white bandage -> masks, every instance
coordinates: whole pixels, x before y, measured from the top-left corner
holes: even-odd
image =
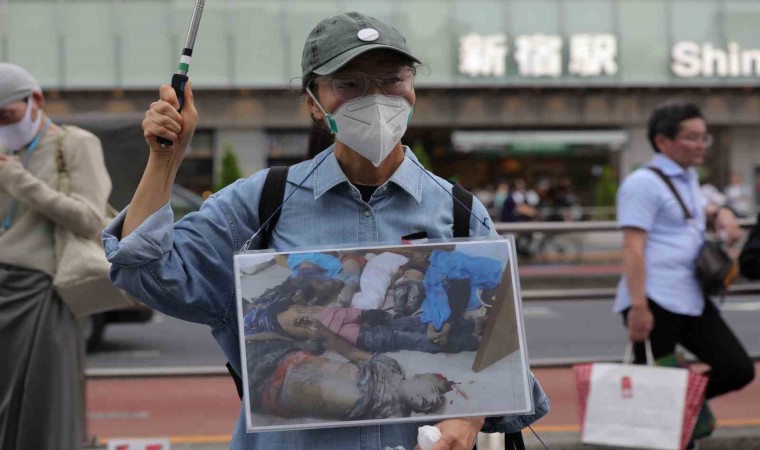
[[[432,449],[434,445],[441,437],[441,433],[440,429],[434,426],[426,426],[428,425],[418,428],[418,444],[421,450],[428,450]]]

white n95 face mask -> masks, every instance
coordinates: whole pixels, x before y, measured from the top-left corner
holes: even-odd
[[[306,90],[325,115],[325,121],[331,132],[335,134],[337,139],[370,161],[377,168],[390,153],[404,134],[412,115],[413,109],[407,100],[402,97],[393,97],[378,95],[369,95],[345,102],[337,108],[333,114],[328,114],[322,107],[309,90]]]
[[[10,150],[15,151],[20,149],[27,145],[33,140],[36,135],[41,123],[42,117],[41,111],[38,110],[36,121],[31,121],[32,103],[32,98],[30,97],[27,103],[27,108],[24,116],[21,121],[14,124],[4,126],[0,126],[0,144]]]

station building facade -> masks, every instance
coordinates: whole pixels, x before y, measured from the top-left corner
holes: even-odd
[[[300,60],[303,40],[316,22],[334,13],[356,10],[394,23],[424,63],[416,78],[417,102],[405,143],[427,154],[434,170],[473,188],[504,178],[544,179],[571,178],[585,204],[593,203],[593,190],[602,168],[610,168],[617,180],[649,160],[653,154],[646,137],[646,119],[655,106],[672,99],[686,99],[701,105],[715,139],[703,171],[704,178],[720,188],[737,172],[760,193],[760,30],[760,3],[750,0],[208,0],[206,4],[190,70],[200,115],[199,130],[180,177],[181,182],[199,192],[213,187],[225,149],[235,152],[246,175],[272,164],[297,162],[307,156],[311,132],[300,94]],[[0,0],[0,60],[18,63],[33,72],[48,93],[48,111],[59,122],[81,124],[103,133],[109,164],[122,170],[114,177],[126,187],[137,182],[145,152],[138,126],[159,85],[168,82],[177,64],[193,2],[187,0]]]

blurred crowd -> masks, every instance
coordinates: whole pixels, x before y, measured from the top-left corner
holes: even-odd
[[[547,177],[542,177],[530,188],[523,178],[502,179],[495,186],[487,186],[473,191],[474,195],[487,207],[493,220],[500,222],[517,222],[548,221],[555,222],[584,220],[584,213],[569,177],[563,177],[554,181]],[[558,242],[555,235],[536,232],[518,233],[516,240],[516,251],[523,256],[532,257],[552,248],[561,253],[566,253],[565,244]]]
[[[727,207],[732,209],[737,217],[743,218],[751,216],[753,206],[752,202],[753,196],[752,188],[748,182],[747,184],[739,174],[732,174],[730,182],[722,191],[712,184],[707,182],[701,184],[701,192],[707,203],[715,207]]]
[[[519,178],[501,179],[497,182],[474,189],[473,193],[488,209],[493,220],[500,222],[561,221],[575,221],[588,219],[587,205],[581,204],[575,191],[572,181],[568,176],[553,180],[547,177],[539,178],[532,186],[528,186],[524,178]],[[730,182],[721,190],[709,181],[703,180],[701,184],[701,192],[707,204],[717,207],[727,207],[733,210],[738,217],[743,218],[750,217],[754,211],[752,186],[744,180],[740,174],[735,173],[731,175]]]
[[[490,185],[474,190],[474,194],[489,210],[493,219],[502,222],[553,221],[574,221],[583,219],[583,210],[577,199],[571,179],[566,176],[554,181],[548,178],[539,178],[533,186],[529,187],[525,180],[521,178],[517,178],[510,180],[502,179],[495,185]]]

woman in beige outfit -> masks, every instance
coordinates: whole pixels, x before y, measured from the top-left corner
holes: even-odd
[[[44,97],[37,82],[23,68],[0,62],[0,447],[4,450],[79,449],[82,444],[77,363],[79,345],[75,319],[53,290],[52,277],[55,271],[54,228],[59,224],[85,237],[100,235],[105,218],[106,203],[111,191],[111,182],[105,166],[100,141],[92,134],[80,128],[55,126],[44,112]],[[57,191],[58,172],[55,158],[60,144],[71,179],[71,196]]]

